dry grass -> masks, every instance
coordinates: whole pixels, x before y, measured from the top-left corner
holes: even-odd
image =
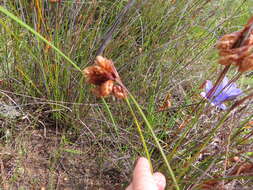
[[[103,51],[104,55],[114,61],[123,82],[137,99],[153,128],[171,164],[181,189],[211,189],[248,190],[253,188],[252,170],[246,165],[252,163],[252,127],[244,128],[252,118],[252,102],[247,102],[225,118],[226,113],[204,105],[194,113],[195,104],[201,101],[199,86],[207,79],[215,81],[217,74],[222,68],[216,64],[218,57],[214,46],[217,39],[224,34],[241,28],[248,18],[252,2],[233,1],[201,1],[197,0],[167,1],[150,0],[152,1],[138,1],[131,7],[113,32],[111,40]],[[44,44],[7,16],[1,14],[0,21],[0,61],[1,68],[0,75],[1,102],[15,107],[22,114],[18,118],[12,119],[1,116],[0,123],[0,189],[124,189],[130,180],[134,160],[144,153],[135,125],[129,110],[124,102],[111,98],[106,99],[108,108],[99,98],[93,96],[90,91],[90,85],[85,84],[82,74],[49,46]],[[6,1],[0,3],[54,44],[82,69],[92,62],[106,36],[126,5],[126,1],[64,1],[60,4],[51,4],[46,0],[42,6],[41,1],[34,0],[30,3],[26,1]],[[155,170],[163,171],[168,180],[168,185],[172,184],[170,177],[150,133],[141,118],[137,115],[150,151]],[[252,86],[252,77],[250,73],[241,77],[238,83],[242,89],[247,90]],[[157,108],[165,102],[167,96],[173,105],[167,110],[159,112]],[[235,69],[228,73],[229,77],[234,75]],[[234,157],[239,157],[239,161],[233,161]],[[40,7],[34,2],[39,2]]]

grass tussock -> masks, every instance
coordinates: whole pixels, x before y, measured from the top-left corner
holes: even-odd
[[[154,170],[162,171],[166,176],[168,185],[167,189],[253,189],[252,136],[252,102],[251,98],[253,81],[251,71],[246,72],[237,77],[237,69],[233,66],[222,72],[224,66],[217,64],[220,58],[215,43],[224,35],[242,29],[251,15],[252,1],[216,1],[202,0],[160,1],[156,0],[142,1],[79,1],[67,1],[63,0],[58,2],[34,0],[32,1],[5,1],[0,3],[0,122],[1,126],[0,131],[0,187],[4,189],[30,189],[34,188],[59,189],[124,189],[130,180],[134,160],[141,155],[150,156]],[[123,84],[128,96],[127,102],[111,96],[101,99],[92,93],[92,85],[86,83],[82,72],[86,67],[90,68],[96,58],[100,54],[112,60]],[[227,110],[223,110],[211,105],[200,96],[206,80],[212,81],[215,89],[226,75],[230,79],[234,79],[244,95],[236,100],[226,102]],[[2,109],[7,113],[14,109],[19,114],[13,118],[3,113]],[[206,95],[210,100],[211,94]]]

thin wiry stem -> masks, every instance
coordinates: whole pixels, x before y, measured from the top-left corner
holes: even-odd
[[[153,129],[150,123],[143,112],[139,105],[133,96],[129,93],[129,95],[131,99],[135,105],[138,111],[141,115],[145,122],[148,128],[151,133],[151,134],[154,139],[155,143],[157,146],[161,154],[166,165],[172,180],[176,189],[179,190],[180,190],[177,180],[168,160],[160,143],[159,144],[159,139],[157,138]]]
[[[226,74],[229,70],[231,66],[232,65],[227,65],[223,70],[216,81],[214,85],[208,93],[207,96],[208,100],[212,96],[224,78]],[[243,46],[246,41],[249,37],[249,36],[253,30],[253,24],[251,24],[251,26],[247,29],[249,30],[244,31],[241,37],[239,37],[239,38],[234,44],[232,48],[232,49],[241,47],[242,46]]]
[[[148,150],[147,145],[145,141],[144,134],[143,136],[142,130],[140,126],[136,116],[128,99],[129,98],[125,98],[125,100],[130,110],[132,116],[133,116],[135,124],[136,124],[138,132],[140,136],[143,146],[144,150],[150,165],[151,171],[152,173],[153,171],[153,169],[150,155]]]
[[[76,63],[75,63],[67,56],[58,48],[53,44],[47,40],[47,39],[37,32],[35,30],[25,23],[20,19],[14,15],[6,9],[4,7],[0,6],[0,12],[4,13],[6,15],[10,18],[35,35],[36,37],[44,42],[54,49],[56,52],[64,58],[73,66],[79,71],[82,72],[82,70],[78,67]]]

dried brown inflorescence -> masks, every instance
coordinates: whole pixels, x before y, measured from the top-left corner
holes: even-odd
[[[116,97],[120,99],[126,98],[127,97],[127,93],[123,85],[115,67],[112,61],[105,58],[101,56],[97,56],[94,65],[88,67],[83,70],[83,74],[84,74],[86,78],[88,83],[93,84],[97,86],[93,91],[98,97],[106,97],[112,94]]]
[[[218,47],[220,57],[219,64],[225,65],[227,66],[232,64],[233,65],[237,66],[239,72],[243,72],[253,70],[253,16],[248,22],[247,24],[242,30],[225,35],[219,40],[217,44],[217,49]]]

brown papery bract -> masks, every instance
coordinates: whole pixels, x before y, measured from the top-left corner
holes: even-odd
[[[251,70],[253,70],[253,55],[249,55],[251,56],[248,56],[243,60],[239,66],[239,72],[243,72]]]
[[[242,33],[242,31],[235,31],[237,32],[232,32],[234,33],[224,35],[218,42],[217,45],[217,47],[220,51],[232,49],[233,46],[237,40],[238,40]]]
[[[116,97],[122,99],[122,98],[126,98],[127,96],[126,90],[125,90],[120,78],[114,65],[112,61],[105,58],[101,56],[97,56],[94,62],[94,65],[88,67],[83,70],[83,73],[88,83],[92,84],[97,86],[97,87],[93,89],[94,94],[99,97],[106,97],[112,94]]]
[[[106,71],[106,70],[99,66],[95,65],[96,66],[91,66],[86,68],[83,72],[86,78],[88,83],[96,85],[101,85],[108,80],[111,80],[112,78],[109,72]]]
[[[119,85],[114,85],[113,88],[113,92],[114,96],[120,99],[123,99],[127,97],[127,94],[123,87]]]
[[[238,67],[238,71],[240,72],[244,72],[248,71],[253,70],[253,63],[252,59],[253,47],[253,25],[252,27],[253,21],[253,17],[251,17],[247,24],[242,30],[234,32],[233,33],[224,35],[218,42],[217,44],[217,48],[219,51],[220,58],[218,63],[225,66],[234,65]]]
[[[101,96],[104,96],[105,97],[110,95],[112,91],[114,86],[114,82],[111,80],[109,80],[105,82],[100,86],[100,92]]]

